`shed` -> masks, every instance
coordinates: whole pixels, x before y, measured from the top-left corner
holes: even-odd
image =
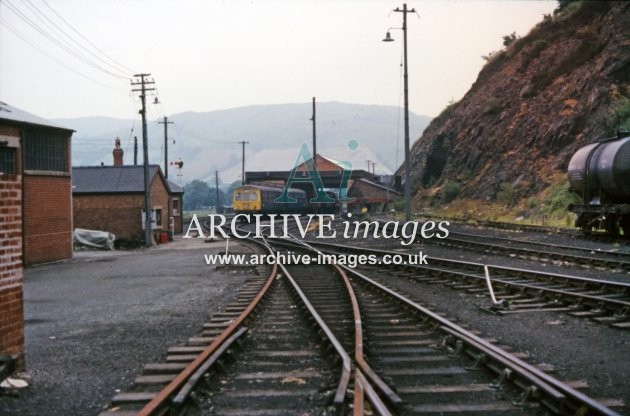
[[[116,235],[117,239],[136,240],[144,240],[143,214],[144,206],[144,166],[128,165],[104,166],[72,167],[73,218],[75,227],[107,231]],[[165,178],[159,165],[149,166],[150,200],[153,222],[152,227],[156,232],[167,231],[178,233],[182,232],[181,207],[183,189]]]

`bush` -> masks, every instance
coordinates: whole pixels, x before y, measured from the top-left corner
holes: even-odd
[[[580,202],[580,198],[574,193],[569,191],[570,185],[567,180],[565,180],[551,187],[551,188],[549,197],[545,200],[545,206],[548,214],[554,216],[561,216],[567,212],[567,207],[571,204],[576,204]]]
[[[458,183],[448,181],[443,187],[441,191],[441,199],[443,203],[449,203],[455,199],[459,195],[460,191],[460,186]]]
[[[498,202],[507,206],[511,206],[514,202],[515,197],[516,195],[514,186],[510,183],[505,182],[500,185],[498,192],[497,190],[496,199]]]
[[[607,121],[606,126],[608,130],[617,131],[630,131],[630,98],[626,97],[622,97],[614,107],[611,111]]]
[[[511,34],[503,36],[503,44],[506,48],[516,40],[518,39],[516,32],[512,32]]]

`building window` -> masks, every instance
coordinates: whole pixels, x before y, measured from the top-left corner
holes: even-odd
[[[179,215],[180,205],[180,200],[178,199],[173,199],[172,203],[173,205],[173,215]]]
[[[30,131],[25,134],[24,150],[25,154],[25,169],[30,170],[67,172],[67,139],[63,136],[48,132],[38,131]]]
[[[160,208],[156,209],[155,210],[155,226],[159,228],[163,226],[162,221],[162,209]]]
[[[16,174],[16,148],[2,146],[0,149],[0,174],[8,175],[12,174]]]

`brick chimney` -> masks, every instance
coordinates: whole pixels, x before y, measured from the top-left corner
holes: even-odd
[[[123,156],[124,152],[122,148],[121,147],[121,142],[119,137],[118,136],[115,140],[115,147],[113,151],[114,165],[115,166],[122,166],[123,164]]]

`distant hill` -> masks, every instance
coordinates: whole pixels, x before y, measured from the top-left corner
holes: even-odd
[[[213,180],[216,169],[223,183],[229,183],[241,178],[241,146],[238,141],[244,140],[249,142],[246,147],[246,170],[280,170],[292,168],[302,143],[307,143],[310,150],[312,141],[312,103],[260,105],[208,112],[186,112],[168,116],[174,124],[169,125],[169,160],[180,158],[184,161],[182,184],[194,179]],[[323,102],[317,104],[317,153],[339,160],[350,160],[355,168],[367,169],[366,159],[376,161],[376,173],[392,173],[403,158],[403,129],[397,126],[402,123],[402,112],[397,107]],[[139,144],[139,162],[142,161],[142,137],[140,120],[129,120],[100,117],[84,117],[72,119],[58,119],[53,121],[76,130],[72,142],[72,162],[74,166],[84,165],[113,164],[112,152],[115,137],[121,137],[125,164],[133,164],[133,136],[137,136]],[[164,127],[154,119],[148,122],[150,163],[163,163]],[[431,118],[410,113],[410,130],[412,138],[418,138]],[[358,141],[360,147],[354,151],[347,149],[347,142],[352,139]],[[169,167],[169,178],[175,178],[175,169]]]

